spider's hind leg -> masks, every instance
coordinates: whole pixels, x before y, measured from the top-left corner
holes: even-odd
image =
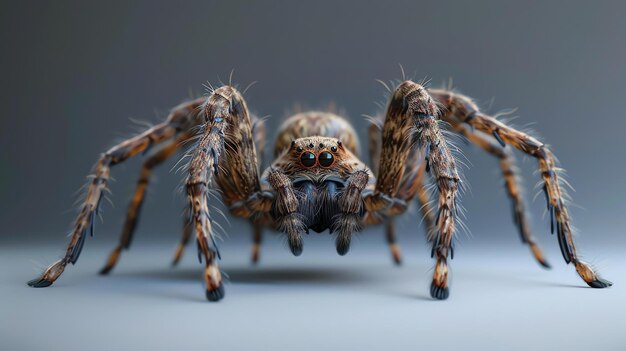
[[[380,134],[383,123],[383,117],[373,117],[369,119],[371,123],[368,130],[369,146],[370,166],[375,175],[378,173],[378,166],[380,154]],[[395,233],[395,226],[392,219],[388,219],[385,225],[385,229],[386,239],[391,255],[393,261],[396,265],[400,265],[402,261],[400,246],[397,241]]]
[[[75,223],[65,255],[61,259],[54,263],[39,277],[28,282],[31,287],[46,287],[51,285],[60,277],[67,265],[76,263],[82,250],[88,232],[93,233],[94,220],[98,210],[102,195],[105,190],[110,177],[111,167],[127,160],[147,150],[151,147],[170,139],[180,131],[188,126],[192,118],[193,113],[200,102],[195,100],[183,104],[175,108],[165,122],[157,125],[134,137],[126,140],[115,146],[102,155],[95,167],[95,173],[88,186],[85,199]]]
[[[258,224],[254,223],[256,224],[252,224],[253,236],[253,241],[251,253],[251,263],[253,264],[257,264],[259,260],[260,254],[260,248],[262,240],[263,232],[263,230],[262,225]]]
[[[613,283],[600,277],[598,273],[593,270],[588,263],[582,261],[577,253],[568,211],[566,207],[565,196],[565,191],[562,187],[555,157],[545,144],[525,133],[519,131],[499,121],[493,117],[482,113],[469,97],[446,91],[439,91],[434,94],[451,114],[460,121],[469,125],[473,128],[488,135],[493,135],[495,140],[503,146],[509,145],[537,159],[544,186],[548,210],[550,214],[552,231],[556,234],[563,257],[566,263],[573,263],[579,276],[592,288],[603,288],[610,287]]]
[[[551,268],[543,253],[543,251],[537,243],[531,232],[517,175],[517,167],[515,167],[515,159],[510,151],[489,141],[484,137],[471,130],[469,127],[460,124],[454,127],[472,142],[477,145],[490,154],[498,158],[500,166],[505,182],[505,189],[512,203],[514,221],[518,228],[522,242],[529,245],[532,254],[539,264],[545,268]]]
[[[182,143],[188,139],[190,135],[186,135],[171,141],[164,147],[152,155],[143,163],[139,179],[136,186],[135,192],[128,206],[127,215],[120,239],[119,243],[111,253],[104,267],[101,269],[100,274],[106,275],[115,267],[121,255],[122,250],[129,249],[137,224],[139,216],[146,194],[152,173],[155,167],[167,160],[178,151]]]
[[[400,248],[396,240],[395,231],[395,227],[394,223],[392,219],[389,219],[385,225],[386,239],[389,246],[390,252],[393,260],[396,265],[401,265],[402,261],[401,253]]]

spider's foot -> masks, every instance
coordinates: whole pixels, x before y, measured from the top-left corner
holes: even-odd
[[[99,272],[100,275],[107,275],[112,271],[113,267],[114,266],[105,265]]]
[[[251,263],[253,264],[257,264],[259,260],[260,252],[260,245],[255,243],[252,247],[251,259]]]
[[[62,259],[57,261],[53,264],[39,277],[31,280],[27,282],[27,285],[33,287],[38,288],[42,288],[47,287],[53,284],[56,279],[61,275],[65,268],[65,261],[66,260]]]
[[[449,288],[447,287],[442,287],[438,286],[433,282],[432,284],[431,282],[430,293],[431,297],[438,300],[446,300],[449,296]]]
[[[38,277],[40,278],[36,278],[29,281],[27,283],[28,286],[38,288],[42,288],[47,287],[53,284],[53,282],[45,279],[42,277]]]
[[[544,254],[540,247],[536,244],[534,243],[530,243],[530,248],[533,255],[537,261],[543,268],[550,269],[552,268],[548,261],[546,259]]]
[[[613,283],[609,281],[599,277],[588,264],[582,261],[575,261],[575,265],[577,272],[581,277],[590,287],[595,288],[605,288],[609,287],[613,285]]]
[[[120,255],[122,248],[120,245],[113,250],[108,259],[105,265],[99,272],[100,275],[108,275],[116,265]]]
[[[302,254],[303,248],[303,240],[301,235],[299,234],[292,234],[294,235],[289,235],[288,240],[289,247],[291,251],[294,256],[299,256]]]
[[[185,247],[182,243],[179,243],[176,248],[175,252],[174,257],[171,264],[173,267],[178,265],[183,255]]]
[[[587,282],[588,285],[593,288],[605,288],[610,287],[614,284],[612,282],[599,277],[595,280],[590,282]]]
[[[390,249],[392,257],[393,260],[396,265],[400,265],[402,264],[402,260],[400,251],[399,246],[397,243],[394,243],[390,245]]]
[[[538,260],[538,262],[543,268],[547,269],[551,269],[552,267],[549,263],[548,261],[544,260]]]
[[[207,289],[206,292],[206,297],[208,301],[214,302],[218,301],[224,298],[225,294],[225,290],[223,285],[224,284],[220,282],[219,286],[216,288],[212,290]]]
[[[351,234],[339,234],[336,240],[336,250],[338,254],[342,256],[347,254],[349,252],[351,241]]]

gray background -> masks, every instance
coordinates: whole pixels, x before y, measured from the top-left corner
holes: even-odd
[[[626,46],[625,2],[404,2],[170,2],[135,2],[129,3],[36,2],[2,3],[0,13],[0,90],[0,220],[1,276],[0,338],[17,349],[48,346],[91,348],[186,345],[189,350],[216,345],[231,349],[260,342],[273,348],[366,347],[394,345],[404,350],[422,345],[446,349],[460,346],[503,347],[620,347],[626,342],[616,329],[623,322],[623,261],[625,215],[623,113]],[[247,266],[249,232],[246,224],[232,219],[225,242],[223,268],[231,277],[226,299],[218,305],[204,304],[199,280],[201,268],[189,254],[178,272],[167,267],[174,243],[178,240],[183,199],[174,192],[183,176],[170,171],[176,159],[159,169],[157,186],[150,191],[132,250],[124,255],[117,271],[107,280],[94,274],[116,241],[141,161],[134,160],[113,169],[115,208],[105,203],[104,222],[97,225],[95,238],[88,238],[80,263],[69,270],[53,289],[25,289],[24,282],[61,254],[75,212],[72,194],[81,186],[100,152],[141,129],[128,118],[156,122],[165,117],[169,108],[191,96],[203,95],[203,83],[225,81],[234,68],[234,81],[242,86],[259,81],[246,95],[250,108],[276,126],[295,103],[319,109],[332,101],[347,112],[361,134],[368,128],[360,115],[375,113],[385,91],[374,79],[400,79],[399,63],[415,79],[429,78],[434,88],[453,78],[455,88],[471,96],[490,113],[517,106],[515,126],[531,126],[543,140],[552,145],[576,190],[570,212],[581,234],[578,240],[585,256],[617,284],[606,292],[571,288],[582,284],[569,267],[564,267],[555,238],[549,236],[542,197],[532,203],[533,227],[556,269],[546,273],[536,268],[517,236],[495,160],[473,147],[463,147],[471,166],[463,171],[472,190],[463,197],[470,233],[460,233],[451,300],[439,304],[426,299],[431,265],[416,214],[405,215],[399,222],[406,263],[401,269],[391,268],[379,227],[362,232],[348,257],[336,258],[330,236],[307,237],[303,258],[291,258],[280,237],[267,236],[261,267]],[[534,194],[535,161],[520,159],[530,203]],[[135,330],[148,322],[151,328]]]

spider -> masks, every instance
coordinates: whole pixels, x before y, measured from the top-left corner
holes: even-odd
[[[469,97],[450,90],[428,89],[408,79],[392,89],[384,118],[373,118],[369,133],[371,168],[358,158],[359,144],[355,130],[347,120],[333,113],[315,111],[299,113],[285,120],[278,132],[273,152],[275,160],[260,176],[258,168],[261,159],[256,150],[265,147],[265,130],[261,120],[250,114],[242,95],[234,86],[226,85],[211,90],[208,96],[183,103],[173,109],[165,121],[115,146],[104,153],[95,166],[95,173],[89,182],[85,199],[74,225],[65,255],[53,264],[39,277],[28,282],[31,287],[47,287],[57,280],[68,264],[77,262],[88,233],[93,234],[94,219],[109,179],[111,167],[160,145],[144,162],[118,246],[112,252],[101,273],[108,274],[119,260],[121,252],[129,247],[152,171],[156,166],[177,153],[185,142],[196,142],[191,148],[185,187],[188,198],[188,218],[185,222],[182,239],[176,249],[173,264],[179,262],[186,244],[195,232],[199,260],[205,264],[204,275],[207,300],[221,300],[225,294],[218,262],[221,257],[216,242],[207,197],[218,188],[223,202],[232,215],[249,220],[253,227],[252,262],[258,261],[263,227],[284,233],[292,253],[297,256],[303,252],[303,235],[310,231],[336,233],[336,251],[343,256],[349,251],[352,235],[366,225],[385,224],[387,238],[394,261],[400,264],[401,258],[394,232],[393,218],[405,212],[414,198],[418,202],[432,248],[431,255],[436,261],[429,295],[436,299],[447,299],[449,295],[448,260],[454,257],[453,242],[459,209],[458,196],[461,183],[446,132],[458,133],[499,160],[508,196],[512,203],[514,219],[523,243],[528,244],[535,259],[546,268],[550,267],[530,231],[511,152],[512,147],[537,159],[551,221],[552,233],[556,232],[561,251],[566,264],[573,263],[579,276],[592,288],[607,288],[613,284],[602,278],[577,255],[568,213],[554,155],[545,145],[533,137],[517,130],[482,112]],[[437,189],[436,209],[432,209],[426,184],[431,178]]]

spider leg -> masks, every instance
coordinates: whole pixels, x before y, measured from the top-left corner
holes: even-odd
[[[128,206],[127,215],[120,239],[119,243],[111,253],[104,267],[101,269],[100,274],[106,275],[115,267],[121,255],[123,249],[127,250],[130,246],[136,227],[141,208],[144,201],[147,189],[153,169],[168,159],[178,151],[182,143],[190,137],[188,134],[183,134],[182,136],[170,141],[167,145],[151,156],[143,163],[139,179],[137,183],[134,195]]]
[[[374,174],[378,174],[378,170],[380,147],[380,131],[382,128],[383,123],[382,118],[374,117],[370,119],[371,124],[368,130],[370,161],[371,169]],[[388,219],[385,224],[386,240],[388,244],[392,258],[395,264],[399,265],[402,261],[400,246],[397,242],[395,234],[395,227],[392,219]]]
[[[184,103],[174,108],[165,122],[157,125],[134,137],[126,140],[115,146],[102,155],[95,167],[95,173],[87,188],[86,197],[74,225],[65,255],[46,269],[41,276],[28,282],[29,287],[46,287],[51,285],[60,277],[68,263],[76,264],[82,250],[88,230],[93,235],[94,218],[97,214],[103,191],[105,191],[110,175],[111,167],[148,150],[150,147],[169,139],[180,131],[188,128],[195,123],[194,112],[202,101],[198,99]]]
[[[565,193],[561,186],[554,156],[547,146],[528,134],[519,131],[499,121],[493,117],[482,113],[474,103],[468,97],[450,92],[438,92],[438,98],[445,106],[448,111],[459,120],[484,133],[493,136],[503,147],[508,144],[538,160],[539,167],[544,185],[543,189],[546,195],[548,211],[551,217],[553,231],[556,223],[556,232],[560,248],[566,263],[574,263],[577,273],[591,288],[605,288],[611,286],[611,282],[602,278],[589,265],[578,257],[572,233],[569,214],[566,207],[564,197]]]
[[[465,125],[460,124],[453,127],[466,136],[468,140],[477,145],[490,154],[498,158],[500,163],[500,167],[505,181],[505,187],[507,194],[512,201],[514,221],[518,228],[522,242],[529,245],[531,252],[540,265],[546,268],[551,268],[543,253],[543,251],[537,243],[531,232],[526,213],[523,199],[517,176],[517,168],[515,165],[515,158],[509,150],[491,142],[484,137],[478,134]]]
[[[332,231],[338,233],[336,240],[336,249],[339,255],[345,255],[349,250],[351,241],[352,233],[360,230],[362,226],[361,222],[362,200],[362,191],[367,186],[369,178],[368,172],[364,170],[357,170],[349,176],[344,189],[339,195],[338,199],[338,203],[341,213],[337,215],[333,220]]]
[[[292,183],[288,176],[278,169],[271,169],[267,174],[267,179],[270,185],[276,191],[276,199],[274,205],[274,211],[276,215],[277,226],[279,230],[287,235],[288,244],[293,255],[298,256],[303,252],[303,246],[302,233],[307,232],[307,226],[303,221],[301,215],[297,213],[299,203]]]
[[[251,262],[254,264],[258,263],[260,254],[260,246],[262,241],[263,227],[259,224],[254,223],[252,227],[253,231],[253,243],[251,253]]]
[[[221,197],[226,206],[231,208],[231,213],[244,218],[251,218],[256,212],[247,205],[235,205],[254,198],[260,191],[260,183],[258,175],[257,158],[252,132],[252,126],[246,104],[240,93],[232,86],[224,86],[217,89],[210,95],[201,112],[206,121],[189,165],[189,174],[186,185],[197,242],[199,259],[205,263],[204,278],[206,286],[206,298],[211,301],[218,301],[224,297],[224,288],[217,260],[220,256],[212,226],[208,204],[209,188],[215,182],[221,191]]]
[[[417,151],[425,158],[434,177],[439,192],[437,224],[438,232],[433,241],[432,253],[437,259],[430,294],[437,299],[445,299],[449,296],[447,259],[452,250],[452,241],[455,229],[456,204],[459,179],[456,169],[455,161],[439,128],[437,118],[438,110],[434,101],[423,87],[411,81],[405,81],[398,86],[392,95],[387,110],[382,132],[382,147],[379,170],[375,190],[365,202],[366,211],[384,211],[391,206],[394,198],[398,198],[407,160]]]
[[[417,200],[423,220],[426,232],[426,237],[429,242],[431,242],[435,239],[437,234],[436,219],[431,204],[429,192],[426,186],[426,163],[423,163],[418,170],[418,173],[415,182],[415,191]]]
[[[252,125],[252,134],[253,134],[257,152],[257,160],[260,167],[262,167],[264,160],[263,154],[265,149],[266,133],[265,125],[264,121],[253,114],[250,114],[250,117]],[[175,254],[172,263],[173,267],[177,265],[184,254],[185,248],[191,237],[192,225],[186,220],[183,224],[182,238],[175,250]],[[258,262],[262,231],[262,225],[253,223],[253,240],[252,255],[251,259],[253,263]],[[184,217],[189,218],[188,214]],[[255,228],[259,225],[259,229]]]
[[[180,261],[182,257],[186,247],[190,240],[192,235],[193,229],[193,225],[190,219],[190,211],[189,207],[186,207],[184,212],[183,219],[183,224],[182,235],[181,239],[179,243],[176,247],[174,257],[172,261],[172,266],[176,266]]]
[[[264,155],[266,147],[266,129],[264,120],[259,118],[254,115],[251,115],[253,133],[258,156],[259,172],[264,166],[265,159]],[[260,246],[262,242],[262,237],[263,225],[256,223],[252,223],[252,238],[251,261],[254,265],[258,262],[260,255]]]
[[[386,235],[386,239],[390,249],[391,255],[393,260],[396,265],[401,265],[402,261],[401,253],[399,245],[397,243],[395,233],[395,226],[393,220],[389,219],[386,223],[385,228]]]

